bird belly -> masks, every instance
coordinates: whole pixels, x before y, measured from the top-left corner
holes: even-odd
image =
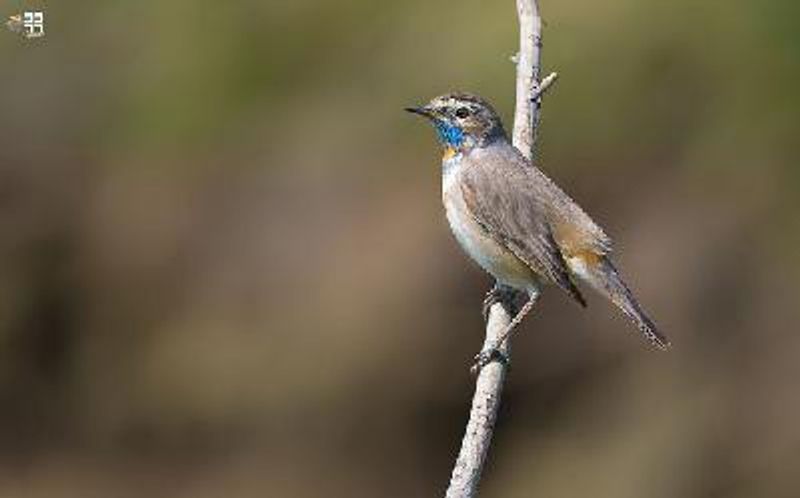
[[[460,189],[456,184],[455,188],[446,188],[443,197],[448,222],[455,237],[465,252],[485,270],[491,274],[501,283],[521,290],[528,290],[539,285],[538,279],[532,269],[504,246],[499,243],[482,228],[468,211],[460,193]]]

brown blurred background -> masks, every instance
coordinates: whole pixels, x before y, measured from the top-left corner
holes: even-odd
[[[473,384],[467,369],[482,340],[480,304],[491,280],[462,255],[448,232],[440,203],[439,151],[430,128],[400,110],[448,90],[470,90],[490,98],[510,121],[517,39],[514,1],[225,1],[47,2],[45,40],[24,41],[4,29],[0,43],[0,497],[376,497],[436,496],[442,494],[461,438]],[[545,170],[581,203],[616,240],[618,262],[638,295],[675,343],[670,354],[655,354],[608,304],[593,294],[584,312],[558,291],[549,291],[516,337],[514,361],[482,494],[488,497],[795,497],[800,493],[799,231],[800,5],[795,1],[540,0],[546,19],[544,65],[562,76],[545,101],[539,156]],[[37,3],[3,1],[4,17]]]

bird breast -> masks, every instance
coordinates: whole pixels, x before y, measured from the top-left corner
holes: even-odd
[[[448,222],[455,237],[465,252],[485,270],[491,274],[502,283],[521,290],[526,290],[538,285],[538,280],[532,269],[484,230],[469,211],[463,198],[459,177],[459,169],[457,164],[443,164],[443,202]]]

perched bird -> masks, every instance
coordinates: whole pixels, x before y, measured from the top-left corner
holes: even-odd
[[[497,348],[530,309],[544,284],[556,284],[582,306],[587,304],[573,280],[576,276],[612,301],[657,348],[666,350],[670,343],[645,313],[610,260],[611,241],[601,228],[565,193],[511,144],[496,111],[488,102],[477,96],[465,93],[452,93],[436,97],[425,105],[405,109],[430,119],[444,148],[442,163],[443,186],[442,193],[447,219],[454,235],[467,254],[496,279],[496,285],[487,297],[484,310],[510,288],[527,293],[529,300],[517,314],[497,344],[476,356],[479,369],[498,355]]]

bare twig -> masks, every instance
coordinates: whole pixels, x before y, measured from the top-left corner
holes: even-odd
[[[492,436],[507,368],[506,364],[495,360],[482,368],[478,375],[469,418],[459,455],[452,473],[450,483],[446,493],[446,498],[466,498],[475,497]],[[508,328],[512,315],[501,303],[496,303],[490,310],[486,331],[485,348],[493,343]],[[508,358],[510,354],[510,345],[507,340],[500,348],[500,352]]]
[[[476,495],[492,436],[507,368],[507,363],[494,361],[482,368],[478,374],[468,424],[446,494],[446,498],[470,498]],[[538,7],[538,0],[516,0],[520,27],[520,49],[514,60],[517,66],[516,102],[513,136],[513,144],[529,159],[533,157],[542,94],[555,82],[557,75],[553,73],[540,82],[541,19]],[[495,344],[507,331],[514,315],[513,297],[506,301],[496,303],[490,308],[486,329],[485,348]],[[510,345],[507,339],[500,347],[500,352],[510,359]]]
[[[538,101],[538,105],[542,105],[540,104],[541,98],[555,81],[556,81],[558,77],[558,73],[552,72],[546,77],[542,80],[536,92],[531,95],[531,100]]]
[[[536,138],[536,130],[538,126],[539,116],[537,98],[532,97],[541,94],[540,85],[540,53],[542,45],[542,39],[541,30],[542,24],[538,6],[538,0],[516,0],[519,22],[520,47],[517,58],[516,100],[513,135],[513,143],[526,157],[531,158]]]

